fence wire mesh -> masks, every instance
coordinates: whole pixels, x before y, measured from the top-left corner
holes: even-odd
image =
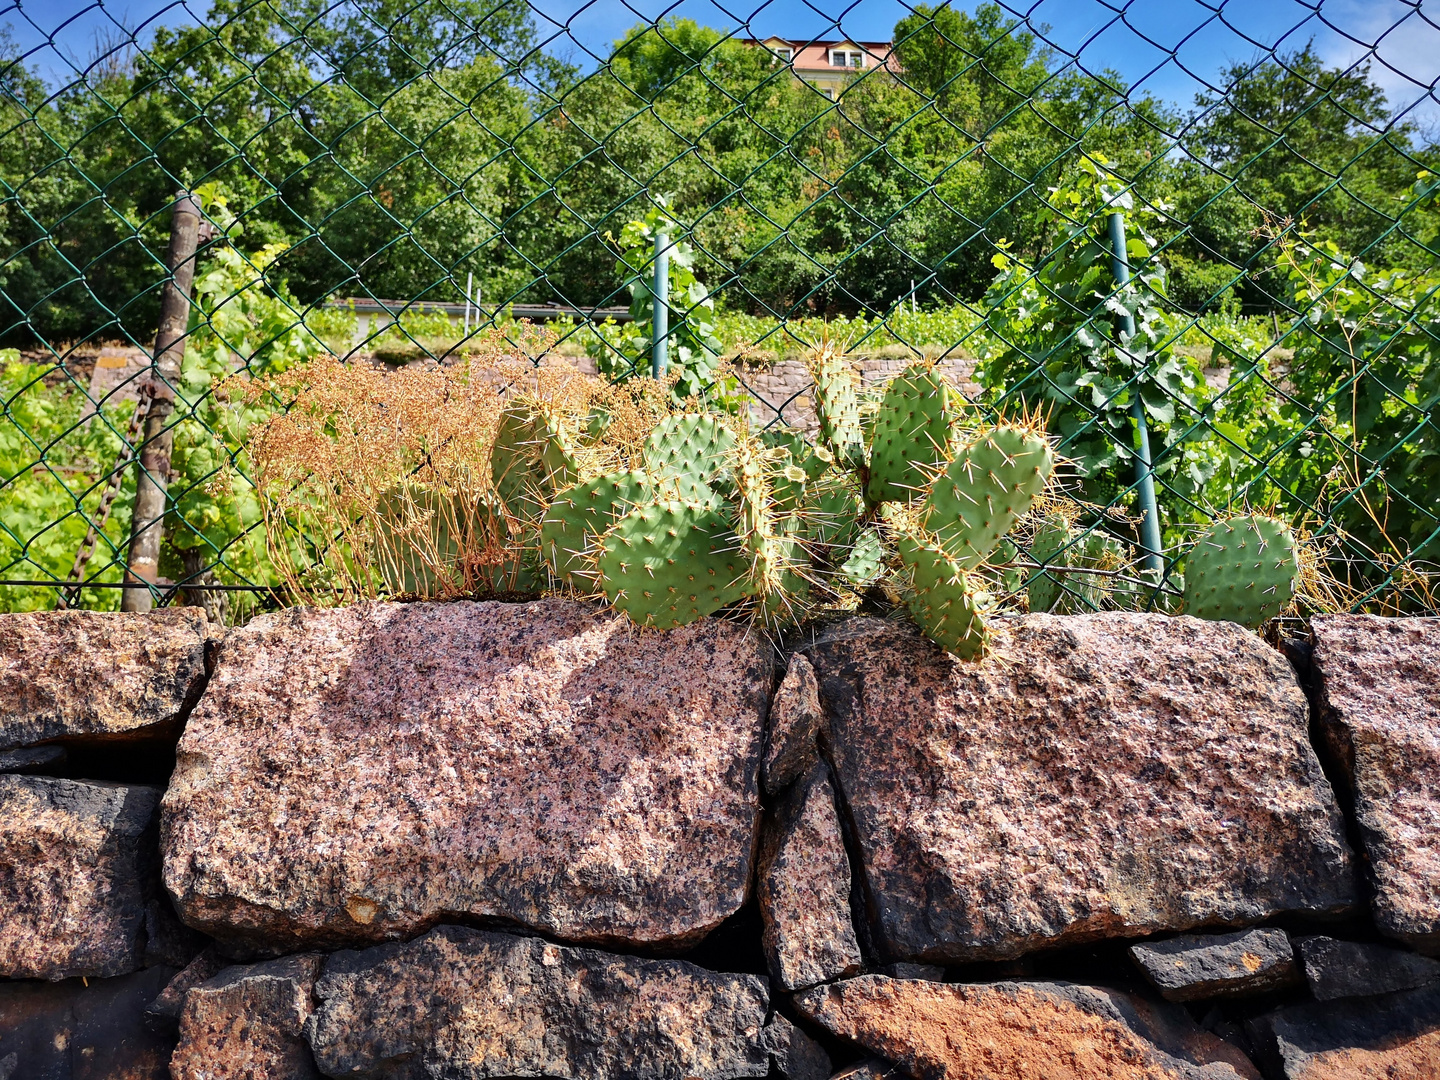
[[[218,0],[208,9],[163,5],[137,26],[102,5],[15,3],[0,10],[0,340],[0,610],[119,606],[139,474],[168,471],[155,603],[202,602],[233,620],[286,596],[271,557],[247,440],[290,401],[267,380],[284,373],[293,389],[327,353],[355,372],[510,355],[625,378],[650,366],[651,259],[657,231],[672,238],[668,349],[680,385],[766,425],[814,431],[807,351],[841,346],[874,386],[918,357],[934,360],[982,414],[1038,409],[1065,456],[1077,550],[1093,540],[1137,543],[1136,400],[1149,432],[1168,569],[1197,527],[1241,506],[1269,508],[1311,534],[1345,608],[1436,613],[1428,586],[1440,549],[1440,323],[1436,146],[1440,28],[1419,2],[1041,2],[1031,6],[771,3],[750,11],[694,2],[675,8],[473,0]],[[177,190],[194,193],[203,213],[181,363],[171,370],[153,361]],[[1133,279],[1116,285],[1106,221],[1123,213]],[[146,451],[165,432],[171,460],[147,466]],[[297,537],[300,560],[325,539]]]

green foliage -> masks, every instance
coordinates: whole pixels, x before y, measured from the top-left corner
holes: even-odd
[[[1156,217],[1099,162],[1085,159],[1071,185],[1053,191],[1050,202],[1061,237],[1041,264],[1033,267],[1003,253],[995,257],[999,271],[987,294],[989,331],[997,342],[976,373],[990,400],[1001,405],[1021,404],[1046,416],[1061,453],[1074,463],[1085,499],[1106,503],[1129,487],[1134,468],[1135,427],[1131,408],[1136,395],[1143,403],[1156,470],[1169,492],[1193,498],[1207,477],[1179,445],[1200,420],[1209,398],[1199,362],[1172,349],[1177,331],[1166,308],[1164,266],[1152,256],[1154,242],[1146,227]],[[1127,287],[1115,287],[1105,220],[1110,211],[1126,212],[1128,256],[1135,273]],[[1129,339],[1116,323],[1125,312],[1134,318],[1135,336]]]
[[[621,231],[616,269],[629,293],[632,322],[625,326],[615,347],[596,347],[595,354],[601,373],[618,380],[649,372],[653,345],[655,238],[662,231],[668,238],[668,369],[677,375],[674,390],[677,400],[700,396],[713,387],[721,345],[716,336],[715,301],[694,273],[695,252],[689,243],[677,238],[684,230],[667,214],[665,200],[656,198],[658,204],[642,218],[628,222]]]
[[[24,580],[66,580],[91,522],[97,522],[102,494],[113,471],[133,409],[130,401],[107,405],[84,420],[80,419],[88,398],[80,388],[47,365],[23,363],[15,350],[0,350],[0,512],[0,578]],[[86,572],[98,582],[119,582],[128,541],[134,486],[133,469],[129,469]],[[53,588],[0,585],[0,611],[40,610],[55,607],[57,593]],[[78,605],[101,609],[118,609],[120,590],[87,587],[76,600]]]

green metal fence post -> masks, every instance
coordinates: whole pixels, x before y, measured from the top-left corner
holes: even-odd
[[[1143,561],[1146,570],[1152,574],[1156,585],[1160,583],[1164,569],[1161,538],[1146,415],[1138,384],[1134,389],[1132,412],[1135,429],[1136,474],[1141,512],[1140,541],[1145,553]],[[1127,285],[1131,279],[1126,243],[1123,215],[1119,212],[1109,214],[1108,229],[1112,255],[1112,273],[1118,288]],[[1122,326],[1127,339],[1133,339],[1136,329],[1133,316],[1127,312],[1122,317]]]
[[[657,379],[664,375],[667,365],[668,327],[668,253],[669,239],[665,231],[657,231],[655,238],[655,261],[652,294],[652,376]]]

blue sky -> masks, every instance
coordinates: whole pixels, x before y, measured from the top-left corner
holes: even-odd
[[[1384,86],[1394,107],[1416,106],[1410,115],[1440,135],[1440,106],[1432,87],[1440,71],[1440,28],[1440,0],[1398,0],[1322,0],[1317,4],[1288,0],[1046,0],[1031,4],[1006,0],[1009,10],[1036,26],[1048,23],[1050,43],[1091,69],[1115,68],[1132,82],[1163,98],[1186,105],[1216,71],[1229,62],[1249,59],[1265,46],[1299,47],[1312,37],[1327,62],[1346,65],[1372,55],[1372,75]],[[589,67],[591,55],[605,56],[612,42],[640,20],[672,14],[745,35],[801,38],[835,36],[884,41],[908,7],[896,0],[779,0],[724,3],[713,0],[530,0],[543,34],[555,35],[549,49]],[[93,50],[96,32],[113,32],[116,23],[139,28],[203,20],[208,2],[165,0],[0,0],[0,23],[8,23],[18,44],[32,52],[31,62],[52,78],[65,76]]]

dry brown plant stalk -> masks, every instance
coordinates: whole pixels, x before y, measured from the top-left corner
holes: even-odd
[[[289,407],[253,432],[248,446],[265,515],[268,548],[277,572],[297,599],[323,605],[404,593],[444,598],[538,591],[541,576],[533,572],[532,533],[508,515],[491,489],[490,455],[502,412],[512,404],[543,405],[577,431],[594,408],[606,409],[612,419],[589,459],[606,467],[630,467],[651,427],[669,410],[669,387],[647,379],[615,387],[566,363],[536,366],[526,356],[545,353],[545,340],[509,341],[494,333],[460,363],[414,365],[394,371],[324,357],[249,388],[252,396],[272,395]]]

